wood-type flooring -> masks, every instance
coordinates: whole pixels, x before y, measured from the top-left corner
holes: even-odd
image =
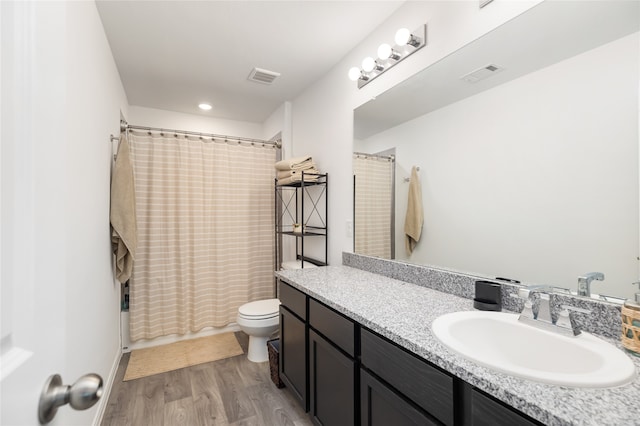
[[[304,426],[312,424],[308,416],[286,388],[278,389],[271,381],[268,362],[254,363],[247,360],[246,354],[126,382],[122,382],[129,357],[128,352],[121,359],[101,426],[170,426],[177,425],[200,426],[218,425],[251,426]],[[248,336],[237,331],[236,336],[244,350],[247,351]]]

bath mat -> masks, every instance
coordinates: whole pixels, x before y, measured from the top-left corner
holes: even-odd
[[[233,333],[224,333],[211,336],[177,342],[166,345],[132,351],[123,381],[136,379],[200,364],[240,355],[244,353]]]

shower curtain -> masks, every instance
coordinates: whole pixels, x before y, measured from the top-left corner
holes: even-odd
[[[355,154],[353,160],[353,166],[355,178],[355,217],[354,232],[355,252],[361,254],[388,259],[392,259],[392,237],[391,230],[393,225],[392,221],[393,201],[393,168],[395,163],[388,157],[380,157]]]
[[[274,253],[274,204],[273,187],[276,150],[273,145],[225,142],[202,137],[129,130],[131,156],[134,170],[138,239],[138,246],[130,286],[130,328],[131,340],[148,339],[165,335],[195,332],[209,326],[218,327],[235,322],[238,307],[249,301],[274,297],[273,273]]]

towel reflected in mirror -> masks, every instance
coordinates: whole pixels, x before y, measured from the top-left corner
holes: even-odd
[[[424,220],[424,216],[422,200],[422,192],[416,166],[412,166],[411,175],[409,182],[409,187],[407,208],[404,227],[405,237],[405,247],[408,255],[411,254],[417,245],[421,237],[422,228]]]

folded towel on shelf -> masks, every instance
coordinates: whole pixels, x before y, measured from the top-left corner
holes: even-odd
[[[278,179],[282,179],[290,177],[297,175],[302,175],[303,171],[305,175],[310,174],[318,174],[319,172],[317,168],[313,167],[312,168],[301,170],[278,170],[277,173],[277,177]]]
[[[276,170],[301,170],[315,167],[312,157],[308,156],[298,157],[279,161],[275,165]]]
[[[297,174],[292,176],[280,179],[277,180],[277,185],[287,185],[293,183],[302,182],[302,174]],[[312,175],[305,175],[304,177],[304,181],[307,182],[314,182],[318,181],[318,176]]]

